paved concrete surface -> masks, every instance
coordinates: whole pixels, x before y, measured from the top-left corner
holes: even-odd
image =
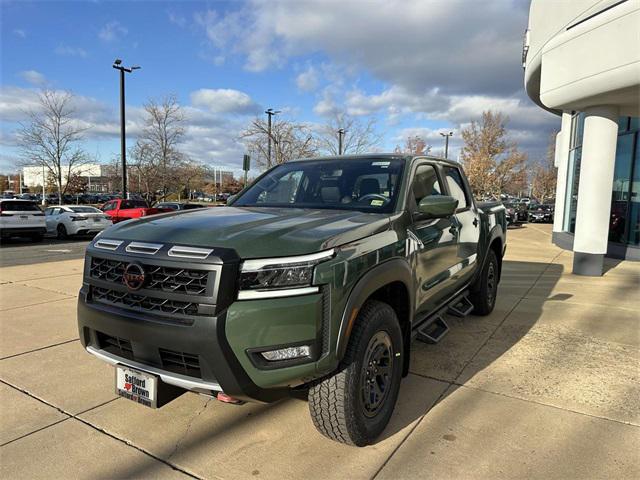
[[[549,225],[530,225],[509,231],[509,242],[497,307],[489,317],[450,318],[451,332],[438,346],[415,343],[410,376],[403,381],[399,402],[389,427],[375,445],[360,449],[335,444],[316,433],[308,416],[306,401],[292,399],[268,406],[258,405],[232,406],[189,393],[159,410],[149,410],[114,396],[114,370],[85,353],[78,342],[75,321],[75,295],[81,283],[82,261],[72,260],[0,268],[0,478],[323,478],[354,479],[364,478],[640,478],[640,263],[607,261],[608,272],[601,278],[571,276],[571,254],[551,246]]]

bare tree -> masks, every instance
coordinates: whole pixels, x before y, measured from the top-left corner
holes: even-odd
[[[150,174],[152,173],[155,178],[159,175],[161,182],[162,198],[166,197],[171,187],[175,189],[181,186],[176,184],[175,171],[185,159],[184,155],[177,149],[184,136],[184,125],[185,116],[175,96],[169,95],[158,101],[151,99],[144,106],[146,112],[145,127],[133,152],[137,163]]]
[[[512,193],[526,184],[527,173],[526,169],[527,157],[525,153],[519,151],[516,143],[508,140],[506,126],[507,118],[499,112],[484,111],[480,122],[472,121],[470,125],[462,131],[462,137],[464,141],[461,157],[468,178],[475,195],[481,196],[497,196],[502,193]]]
[[[545,158],[533,167],[532,182],[532,195],[542,202],[553,197],[556,189],[557,173],[557,168],[555,165],[555,142],[557,132],[554,132],[550,137],[548,146]]]
[[[351,116],[343,112],[339,112],[333,116],[323,125],[318,128],[316,134],[316,138],[317,148],[319,152],[331,155],[338,155],[339,139],[339,131],[344,130],[342,154],[357,154],[369,152],[374,147],[379,145],[381,141],[381,136],[375,131],[375,118],[370,118],[363,122],[359,118]]]
[[[268,158],[268,147],[269,131],[267,121],[261,118],[255,118],[242,134],[240,138],[245,144],[250,154],[255,158],[257,165],[263,168],[268,168],[294,159],[307,157],[315,155],[316,149],[312,134],[307,125],[295,123],[281,118],[273,118],[271,133],[272,157]]]
[[[407,137],[403,146],[397,145],[395,149],[395,153],[407,154],[420,155],[428,155],[430,152],[432,147],[426,143],[424,139],[418,135]]]
[[[28,112],[29,120],[21,124],[17,134],[22,157],[22,163],[26,165],[37,165],[43,167],[55,181],[57,189],[59,203],[62,203],[62,198],[68,187],[68,180],[72,175],[81,173],[81,167],[88,162],[88,157],[80,145],[85,128],[80,127],[78,123],[74,118],[74,110],[72,106],[73,96],[70,92],[60,92],[49,90],[43,90],[38,96],[38,109]]]

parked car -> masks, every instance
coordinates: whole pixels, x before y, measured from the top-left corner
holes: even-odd
[[[172,211],[171,209],[165,208],[150,208],[145,200],[132,200],[114,199],[104,204],[101,209],[105,214],[109,216],[113,223],[117,223],[121,221]]]
[[[509,225],[518,225],[527,221],[528,219],[528,212],[526,204],[522,203],[513,203],[509,202],[503,204],[506,209],[506,218]]]
[[[0,199],[0,238],[19,237],[29,237],[35,241],[41,241],[46,231],[46,225],[44,213],[35,202],[30,200],[8,199]]]
[[[79,235],[95,234],[112,225],[111,219],[97,208],[89,206],[67,205],[48,207],[45,212],[47,232],[55,234],[60,238],[67,238],[68,236]]]
[[[500,202],[476,203],[460,164],[438,158],[378,154],[291,161],[268,170],[226,207],[201,209],[184,216],[176,212],[148,221],[141,219],[114,226],[88,245],[77,316],[81,341],[88,352],[116,367],[116,390],[121,396],[149,407],[159,407],[188,390],[233,403],[248,401],[271,402],[308,388],[310,414],[317,429],[332,440],[360,446],[371,443],[385,428],[394,409],[402,376],[408,375],[412,338],[435,344],[449,331],[443,313],[488,315],[494,308],[506,240],[504,208]]]
[[[528,221],[531,222],[552,223],[554,219],[554,205],[543,205],[533,205],[529,207],[528,214]]]
[[[192,209],[205,208],[205,206],[203,205],[191,203],[171,202],[161,202],[155,205],[156,208],[160,208],[174,210],[188,210]]]

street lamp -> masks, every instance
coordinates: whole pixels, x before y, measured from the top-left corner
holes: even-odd
[[[272,132],[271,134],[272,126],[272,116],[279,114],[282,111],[277,111],[271,108],[270,108],[265,111],[268,117],[268,154],[267,156],[268,162],[267,164],[269,168],[271,165],[271,150]]]
[[[339,139],[338,146],[338,155],[342,155],[343,149],[343,140],[345,132],[345,130],[344,128],[340,128],[338,131],[338,141]]]
[[[113,68],[120,71],[120,106],[121,128],[121,150],[122,172],[122,193],[123,199],[128,198],[127,191],[127,181],[126,158],[126,143],[125,120],[125,72],[130,73],[134,70],[140,69],[139,66],[124,67],[121,59],[116,59],[113,64]]]
[[[448,158],[448,154],[449,136],[450,138],[453,134],[453,132],[445,133],[440,132],[440,135],[444,137],[445,137],[445,146],[444,157],[445,159]]]

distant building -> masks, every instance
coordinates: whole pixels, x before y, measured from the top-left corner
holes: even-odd
[[[573,272],[584,275],[602,275],[605,256],[640,260],[640,12],[638,1],[594,0],[578,0],[564,1],[532,0],[523,53],[524,78],[527,95],[541,107],[561,116],[561,130],[556,139],[556,165],[558,169],[555,211],[552,240],[557,246],[574,251]]]
[[[87,180],[87,191],[92,192],[104,192],[108,191],[107,166],[94,163],[80,165],[77,167],[72,167],[71,172],[72,175],[77,175]],[[42,166],[25,166],[22,171],[23,179],[23,184],[30,189],[41,188],[43,183],[47,181],[48,174],[45,168],[44,174]],[[68,166],[62,166],[63,176],[63,184],[68,183]]]

